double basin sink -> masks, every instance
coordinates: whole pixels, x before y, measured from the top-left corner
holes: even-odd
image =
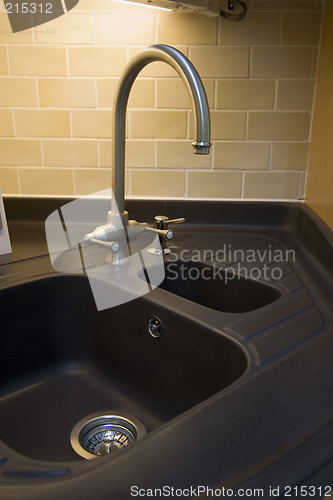
[[[234,339],[184,313],[182,304],[194,309],[199,308],[208,315],[214,310],[226,314],[240,314],[264,307],[280,298],[282,292],[276,287],[241,277],[227,280],[225,271],[216,272],[207,262],[179,261],[165,263],[165,278],[159,287],[147,295],[117,307],[97,312],[87,277],[71,275],[40,276],[33,280],[0,290],[1,302],[0,401],[0,439],[10,448],[21,455],[37,461],[65,463],[83,461],[73,448],[70,438],[72,430],[79,421],[92,414],[109,412],[130,414],[141,420],[148,434],[231,385],[245,373],[248,367],[248,356],[244,348]],[[165,297],[175,301],[168,304]]]

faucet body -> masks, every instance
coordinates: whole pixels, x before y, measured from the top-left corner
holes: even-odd
[[[125,227],[127,233],[131,232],[135,238],[145,231],[150,231],[159,235],[161,242],[163,237],[166,241],[172,238],[173,234],[167,227],[168,223],[177,222],[184,222],[185,219],[168,220],[166,216],[160,217],[164,224],[157,223],[153,229],[145,223],[139,223],[132,220],[128,221],[128,213],[124,210],[125,156],[126,112],[130,92],[137,76],[143,68],[151,62],[160,61],[167,63],[177,71],[187,88],[192,105],[195,123],[193,147],[193,153],[207,155],[211,146],[210,139],[210,118],[208,102],[203,84],[196,70],[190,61],[180,52],[174,48],[166,45],[153,45],[141,50],[130,60],[120,78],[114,99],[113,114],[112,161],[112,176],[113,200],[111,208],[107,215],[107,223],[103,226],[99,226],[91,233],[85,235],[84,241],[110,248],[108,263],[119,264],[129,255],[125,238],[121,241],[115,237],[121,233],[121,229]],[[168,253],[165,244],[161,244],[162,249],[151,248],[151,253]]]
[[[208,104],[206,94],[200,77],[191,62],[180,52],[174,48],[166,45],[154,45],[141,50],[130,60],[120,78],[114,100],[113,117],[112,164],[112,184],[114,196],[120,214],[124,214],[124,183],[125,161],[125,130],[126,110],[130,92],[134,82],[141,70],[150,63],[156,61],[161,61],[166,63],[173,67],[178,73],[182,79],[188,91],[191,101],[195,119],[194,142],[192,143],[195,154],[209,154],[210,142],[210,117]]]

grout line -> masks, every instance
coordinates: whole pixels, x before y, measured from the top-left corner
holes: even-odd
[[[16,125],[15,116],[14,108],[12,108],[12,115],[13,121],[14,137],[11,139],[16,139],[17,137]]]
[[[98,94],[98,89],[97,82],[97,78],[95,78],[94,81],[95,98],[96,104],[96,109],[98,109],[99,108],[98,103],[99,105]]]
[[[244,197],[244,189],[245,177],[245,173],[243,170],[242,174],[241,185],[241,193],[240,198],[243,199]]]
[[[67,13],[67,8],[64,0],[60,0],[63,8],[64,12]]]
[[[40,108],[40,101],[39,86],[38,78],[35,79],[36,83],[37,99],[37,108]]]
[[[70,139],[73,139],[73,124],[72,113],[72,109],[70,109],[69,112],[70,129]]]
[[[44,146],[44,142],[41,138],[40,140],[41,154],[42,165],[41,165],[44,169],[45,165],[45,157]]]
[[[269,146],[269,152],[268,167],[268,171],[271,171],[272,170],[271,166],[272,168],[272,159],[273,147],[273,143],[270,143]]]
[[[155,78],[154,81],[154,109],[157,109],[157,78]]]
[[[97,140],[97,164],[98,168],[101,168],[100,155],[100,142],[101,141]]]
[[[154,143],[154,169],[157,169],[157,141],[155,138]]]
[[[277,79],[275,80],[274,91],[274,102],[273,111],[278,111],[277,107],[278,101],[278,95],[279,83],[279,79]]]
[[[9,47],[10,46],[6,45],[6,48],[7,62],[8,76],[12,76],[11,73],[10,66],[9,51]]]
[[[69,58],[69,47],[67,44],[65,48],[66,50],[66,63],[67,75],[60,78],[68,78],[70,75]]]
[[[73,184],[73,191],[74,195],[78,194],[76,192],[75,174],[74,168],[72,168],[72,172]]]

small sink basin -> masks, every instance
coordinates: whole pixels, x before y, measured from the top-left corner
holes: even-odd
[[[192,261],[178,261],[167,263],[165,267],[165,279],[158,287],[196,303],[218,311],[232,313],[242,313],[258,309],[267,305],[277,300],[281,297],[281,293],[279,289],[273,286],[251,279],[246,279],[240,276],[227,276],[224,270],[205,263]]]
[[[43,461],[64,462],[84,460],[71,448],[70,435],[76,424],[90,414],[112,410],[126,412],[138,418],[149,432],[222,390],[242,376],[247,368],[247,356],[238,344],[222,334],[197,324],[164,305],[158,305],[144,297],[117,307],[97,312],[87,277],[58,275],[39,279],[0,290],[1,329],[0,342],[0,440],[22,455]],[[160,319],[162,335],[155,339],[149,332],[147,326],[151,317]]]

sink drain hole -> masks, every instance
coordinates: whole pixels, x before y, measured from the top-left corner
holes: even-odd
[[[81,420],[73,429],[71,436],[71,443],[74,450],[81,456],[87,459],[96,458],[100,456],[112,453],[121,449],[143,436],[146,432],[143,423],[135,417],[126,413],[116,413],[112,414],[95,414]]]

